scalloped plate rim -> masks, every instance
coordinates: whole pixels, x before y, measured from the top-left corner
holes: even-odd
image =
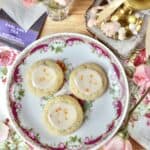
[[[25,135],[18,125],[13,119],[13,116],[9,109],[9,95],[8,97],[9,89],[9,85],[11,81],[11,73],[17,65],[21,58],[31,49],[35,46],[44,41],[47,39],[59,36],[64,36],[62,35],[71,36],[76,36],[85,39],[89,40],[99,45],[105,49],[107,51],[108,51],[111,56],[116,60],[118,65],[120,66],[122,73],[123,76],[125,81],[125,85],[127,89],[127,97],[126,102],[124,107],[125,107],[122,115],[121,116],[120,122],[119,122],[112,133],[105,139],[99,144],[92,148],[94,150],[98,149],[100,147],[110,140],[117,132],[121,126],[125,118],[128,111],[129,101],[129,87],[127,78],[123,67],[120,61],[119,60],[111,50],[103,44],[97,40],[92,38],[92,37],[85,35],[77,33],[65,32],[61,32],[63,33],[57,33],[53,34],[43,37],[40,39],[34,42],[22,51],[13,64],[11,69],[9,70],[8,75],[8,79],[7,79],[5,95],[6,95],[6,100],[8,111],[9,118],[12,123],[12,125],[16,132],[21,136],[23,140],[30,144],[35,146],[39,148],[41,148],[38,144],[34,143],[29,137]]]

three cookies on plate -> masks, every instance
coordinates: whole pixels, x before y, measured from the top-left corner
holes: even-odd
[[[70,75],[69,82],[69,86],[70,90],[74,97],[69,95],[55,96],[51,99],[48,102],[45,106],[43,113],[44,122],[50,133],[56,135],[66,135],[71,133],[77,130],[82,125],[84,118],[84,113],[82,108],[77,99],[89,101],[92,101],[101,96],[106,90],[108,85],[108,81],[107,76],[103,68],[97,64],[91,63],[87,63],[79,66],[72,71]],[[46,60],[41,60],[35,63],[28,68],[25,78],[25,82],[30,91],[35,95],[40,97],[47,96],[51,95],[55,93],[62,87],[65,80],[64,73],[61,67],[55,62],[51,60],[45,59]]]

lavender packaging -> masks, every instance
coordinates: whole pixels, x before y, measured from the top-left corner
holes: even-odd
[[[19,50],[22,50],[27,46],[38,38],[45,22],[47,15],[45,12],[35,23],[34,23],[30,29],[26,31],[21,27],[9,16],[4,12],[6,11],[0,10],[0,42],[10,46]]]

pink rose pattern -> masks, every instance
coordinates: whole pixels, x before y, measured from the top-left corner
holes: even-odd
[[[16,133],[12,128],[10,124],[8,119],[7,118],[4,122],[0,121],[0,148],[5,149],[9,149],[11,145],[16,147],[19,148],[19,143],[23,143],[23,142],[20,137],[20,136],[16,134]],[[15,50],[8,47],[0,47],[0,75],[1,73],[0,79],[2,83],[0,83],[1,84],[6,82],[7,71],[14,61],[19,53],[19,52]],[[23,146],[30,150],[31,149],[33,150],[33,148],[31,148],[28,144],[24,143]],[[0,119],[1,121],[1,117]],[[19,105],[18,106],[19,108]]]
[[[138,86],[139,86],[139,91],[140,95],[144,94],[144,93],[150,86],[150,65],[143,64],[141,65],[136,67],[135,72],[133,78],[134,83]],[[150,94],[148,94],[144,100],[144,102],[143,100],[144,105],[149,105],[150,103]]]
[[[147,65],[143,64],[141,65],[136,67],[135,72],[133,78],[133,80],[135,83],[136,84],[140,87],[142,91],[149,88],[147,87],[150,87],[150,65]]]
[[[15,59],[17,55],[17,52],[14,51],[10,49],[10,50],[5,49],[7,50],[3,49],[5,50],[0,51],[0,66],[8,66],[12,65],[12,64]]]
[[[19,53],[17,50],[12,49],[8,47],[0,47],[0,79],[2,83],[5,83],[6,81],[7,73],[9,68],[13,63]]]
[[[130,68],[131,67],[132,72],[133,70],[133,75],[131,79],[133,82],[133,84],[131,85],[137,86],[136,90],[134,91],[132,91],[131,95],[133,95],[132,99],[134,99],[134,103],[136,103],[138,100],[150,86],[150,59],[147,59],[146,61],[146,56],[145,49],[143,49],[133,54],[133,57],[129,60],[128,60],[126,65]],[[139,107],[140,108],[147,110],[146,114],[144,115],[147,119],[147,125],[150,126],[150,117],[146,117],[149,115],[145,115],[150,113],[149,111],[150,111],[149,109],[147,109],[150,104],[150,94],[148,94],[143,101]],[[140,119],[138,118],[142,115],[143,115],[140,111],[136,111],[131,117],[130,122],[132,127],[134,127],[134,123]],[[132,87],[133,86],[129,87],[132,88]]]
[[[133,62],[134,66],[138,66],[142,64],[145,64],[146,62],[146,53],[145,49],[142,49],[140,52],[140,54],[139,52]]]
[[[1,120],[0,125],[0,147],[2,147],[4,149],[8,149],[11,145],[21,149],[19,146],[19,143],[23,144],[26,149],[31,150],[36,150],[38,149],[26,143],[21,140],[20,136],[13,130],[10,124],[8,119],[6,119],[3,123]],[[11,66],[15,60],[17,56],[20,53],[16,50],[12,49],[8,47],[0,47],[0,74],[3,74],[3,76],[0,76],[0,79],[3,84],[5,84],[7,75],[7,71],[5,71],[5,73],[3,73],[4,71],[3,70],[8,70]],[[19,110],[21,106],[18,104],[17,106]]]

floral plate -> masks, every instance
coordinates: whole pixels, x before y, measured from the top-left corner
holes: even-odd
[[[8,107],[10,118],[13,123],[14,127],[19,134],[27,141],[31,144],[49,150],[49,149],[56,150],[74,149],[77,150],[82,149],[82,150],[100,147],[112,137],[117,131],[121,125],[126,115],[128,107],[129,99],[129,95],[128,84],[126,76],[123,68],[118,60],[115,56],[109,49],[99,42],[87,36],[82,35],[73,33],[59,33],[41,39],[35,42],[24,50],[14,63],[12,69],[9,73],[6,94]],[[51,135],[45,127],[43,123],[42,114],[44,106],[50,97],[52,96],[39,98],[30,93],[25,85],[24,80],[25,70],[35,62],[42,59],[48,58],[54,60],[64,69],[66,82],[68,79],[69,75],[73,68],[81,64],[89,62],[93,62],[99,64],[103,67],[107,74],[109,81],[108,88],[104,95],[100,97],[92,103],[79,100],[82,106],[85,114],[85,120],[83,124],[80,129],[73,133],[67,136],[55,136]],[[67,82],[61,90],[57,94],[63,93],[70,94],[68,88]]]

